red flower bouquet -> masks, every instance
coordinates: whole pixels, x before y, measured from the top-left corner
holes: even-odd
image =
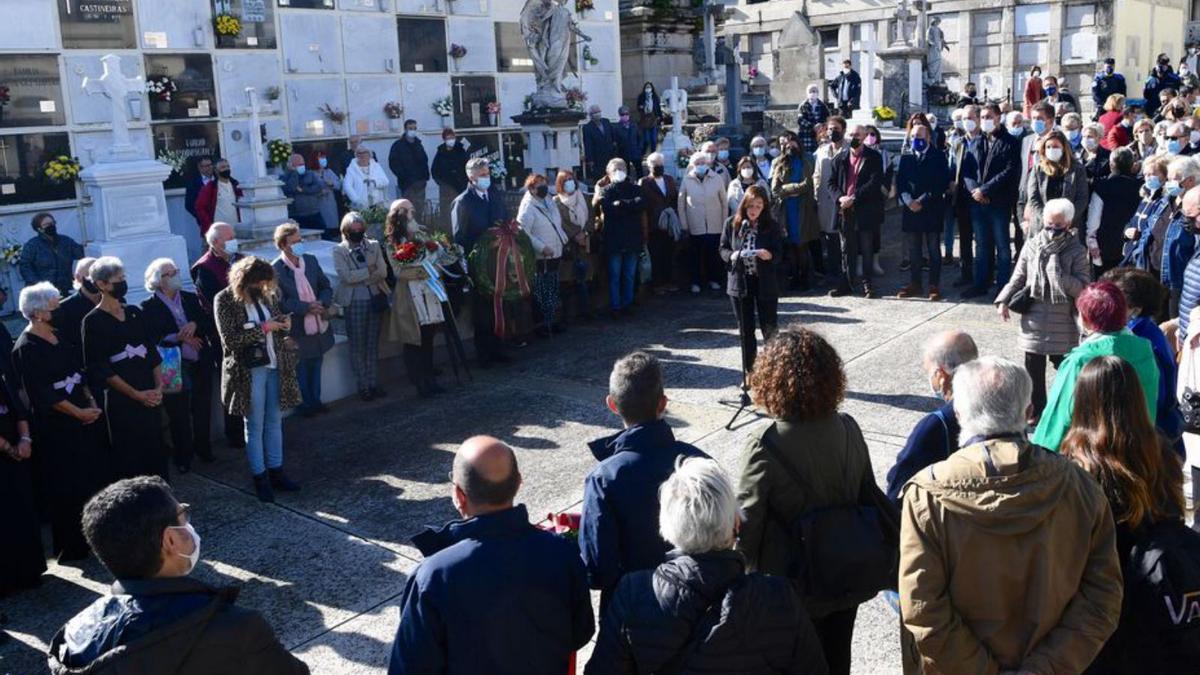
[[[418,246],[415,242],[406,242],[397,246],[393,254],[393,258],[398,262],[405,264],[414,264],[420,261],[420,252]]]

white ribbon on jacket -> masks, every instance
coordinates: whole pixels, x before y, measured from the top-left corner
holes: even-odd
[[[147,349],[145,345],[139,345],[135,347],[133,345],[127,344],[122,352],[110,357],[110,362],[115,363],[123,360],[135,358],[146,358],[147,353]]]
[[[82,382],[82,377],[81,373],[77,372],[59,381],[52,384],[54,390],[65,390],[68,395],[72,393],[74,388]]]

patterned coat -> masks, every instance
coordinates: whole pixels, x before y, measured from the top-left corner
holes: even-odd
[[[240,350],[264,339],[265,334],[262,329],[248,321],[245,304],[233,296],[232,289],[226,288],[218,293],[214,300],[217,326],[223,348],[221,379],[221,400],[226,410],[233,415],[246,415],[250,409],[251,379],[250,370],[240,364],[234,355]],[[274,344],[280,381],[280,409],[293,408],[300,403],[300,394],[296,372],[297,354],[284,346],[286,335],[275,331],[271,335]],[[272,299],[267,302],[272,317],[282,314],[277,301]]]

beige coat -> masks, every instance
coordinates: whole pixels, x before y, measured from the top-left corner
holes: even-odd
[[[386,283],[387,267],[388,263],[381,244],[377,240],[366,239],[361,249],[367,262],[367,268],[352,264],[351,258],[352,253],[349,242],[343,240],[332,251],[332,256],[338,281],[334,296],[334,302],[344,308],[350,304],[353,289],[357,287],[367,287],[373,291],[386,294],[391,292]]]
[[[903,489],[899,592],[903,625],[914,635],[920,658],[919,668],[906,651],[905,673],[960,675],[994,675],[1003,669],[1058,675],[1081,673],[1093,660],[1116,627],[1121,613],[1123,586],[1113,520],[1108,501],[1098,483],[1082,469],[1061,456],[1022,442],[997,439],[966,447],[914,476]]]
[[[1060,265],[1059,283],[1069,298],[1069,302],[1053,304],[1047,298],[1035,297],[1029,311],[1020,316],[1019,346],[1024,352],[1047,355],[1063,355],[1078,345],[1080,332],[1075,320],[1074,300],[1091,280],[1091,267],[1086,250],[1073,232],[1062,235],[1073,239],[1059,255]],[[1011,278],[995,299],[995,303],[1007,303],[1013,294],[1023,288],[1032,287],[1033,277],[1039,273],[1037,266],[1041,264],[1040,252],[1046,238],[1040,231],[1023,246]]]
[[[709,174],[702,180],[697,177],[693,170],[689,170],[680,183],[677,211],[683,228],[692,236],[709,235],[720,236],[727,216],[726,183],[718,176]]]

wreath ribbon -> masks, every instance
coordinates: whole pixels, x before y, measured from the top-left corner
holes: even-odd
[[[497,336],[503,338],[506,326],[503,308],[503,299],[507,284],[506,264],[511,256],[516,273],[518,287],[523,295],[529,295],[529,286],[524,269],[519,258],[520,252],[515,240],[517,231],[516,222],[507,224],[500,224],[495,227],[497,243],[496,273],[493,296],[494,331]]]

